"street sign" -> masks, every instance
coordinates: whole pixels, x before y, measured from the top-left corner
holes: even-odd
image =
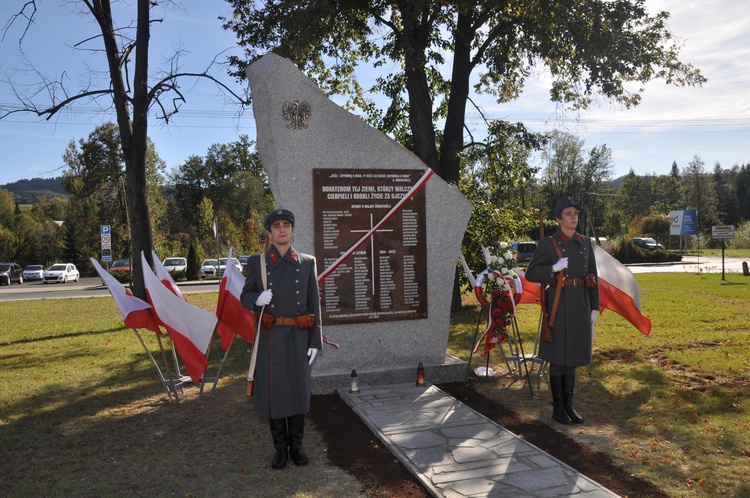
[[[100,235],[101,243],[102,257],[102,261],[107,262],[111,261],[112,258],[111,253],[111,225],[101,225]]]
[[[735,229],[734,225],[719,225],[717,226],[712,226],[712,238],[717,239],[733,239],[735,235],[734,233]]]

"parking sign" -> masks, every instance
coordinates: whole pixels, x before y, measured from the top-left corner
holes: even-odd
[[[112,260],[111,253],[111,225],[101,225],[101,233],[100,237],[101,241],[102,261],[108,262]]]

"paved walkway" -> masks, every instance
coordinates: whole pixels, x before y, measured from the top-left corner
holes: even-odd
[[[382,441],[421,482],[433,496],[451,498],[474,497],[580,497],[593,498],[618,496],[542,450],[505,429],[434,386],[416,387],[412,383],[380,387],[362,388],[360,394],[350,394],[341,390],[340,395]]]

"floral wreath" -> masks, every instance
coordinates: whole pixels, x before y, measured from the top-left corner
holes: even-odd
[[[482,306],[487,309],[487,327],[474,348],[474,354],[478,351],[483,340],[485,356],[498,343],[504,342],[508,337],[508,327],[512,322],[515,312],[516,304],[521,298],[522,292],[522,284],[520,278],[513,270],[517,265],[507,242],[501,242],[497,244],[496,254],[492,254],[488,248],[482,245],[482,251],[487,267],[474,281],[474,289],[475,295]]]

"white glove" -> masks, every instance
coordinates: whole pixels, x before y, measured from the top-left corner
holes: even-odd
[[[256,300],[255,304],[258,306],[264,306],[268,305],[271,301],[273,296],[272,294],[272,290],[270,289],[266,289],[268,290],[263,291]]]
[[[596,335],[594,328],[597,318],[597,311],[592,309],[591,314],[592,334],[592,342],[595,338],[595,334]]]
[[[562,257],[554,264],[553,264],[552,268],[554,272],[558,272],[568,267],[568,257]]]
[[[317,351],[319,351],[315,348],[309,348],[308,351],[309,362],[307,363],[310,365],[312,364],[317,354]]]

